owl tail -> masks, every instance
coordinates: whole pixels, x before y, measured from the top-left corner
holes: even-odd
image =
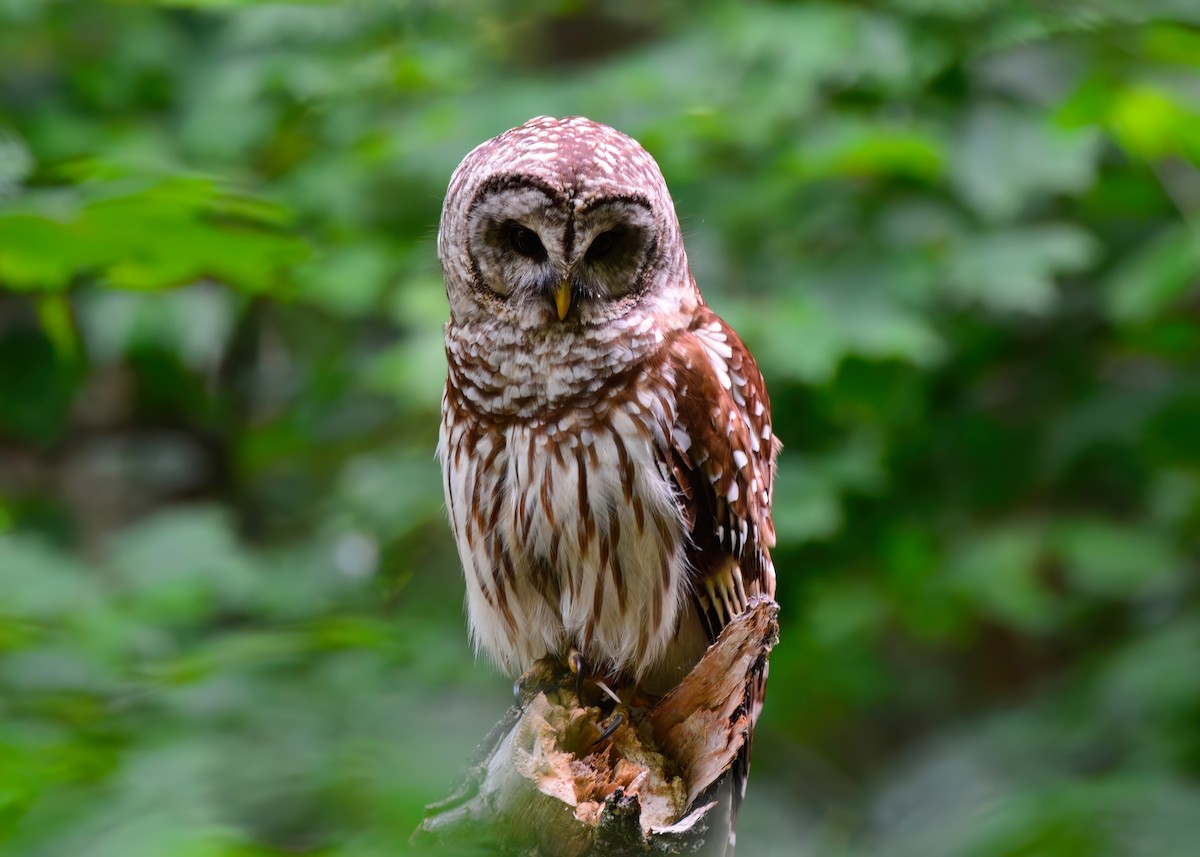
[[[715,803],[708,812],[705,854],[726,855],[733,854],[735,823],[744,799],[750,764],[752,737],[765,697],[769,652],[778,636],[777,604],[764,596],[754,596],[748,609],[730,622],[691,673],[656,706],[652,715],[655,738],[669,759],[688,760],[688,807],[700,807]]]
[[[736,822],[746,795],[750,769],[754,730],[765,700],[766,688],[769,666],[768,660],[764,657],[756,664],[747,680],[746,707],[750,717],[744,742],[738,752],[730,768],[731,794],[729,829],[728,842],[725,849],[725,857],[733,857],[736,841]]]

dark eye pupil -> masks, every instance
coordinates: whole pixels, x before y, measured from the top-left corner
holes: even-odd
[[[612,249],[615,243],[615,236],[613,230],[608,230],[599,234],[594,238],[585,254],[587,258],[592,260],[600,258],[609,253]]]
[[[520,226],[513,226],[509,232],[509,241],[514,250],[519,254],[529,258],[540,259],[545,256],[545,250],[537,235],[530,229]]]

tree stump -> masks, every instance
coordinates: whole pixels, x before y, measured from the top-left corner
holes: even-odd
[[[484,739],[451,795],[427,808],[427,817],[413,835],[412,844],[464,847],[474,844],[507,854],[547,857],[583,857],[587,855],[726,854],[732,839],[733,808],[729,770],[753,727],[747,696],[778,636],[778,605],[766,597],[755,597],[746,611],[728,624],[690,673],[670,693],[654,702],[633,698],[603,705],[588,705],[576,691],[576,677],[552,659],[540,660],[518,683],[522,697]]]

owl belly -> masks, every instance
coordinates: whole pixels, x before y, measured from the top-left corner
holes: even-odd
[[[577,647],[594,668],[615,668],[639,677],[661,673],[680,627],[681,605],[685,600],[685,528],[675,489],[660,465],[662,415],[634,406],[608,409],[600,418],[585,410],[555,419],[518,421],[483,432],[458,431],[453,423],[443,427],[443,455],[447,473],[447,501],[466,575],[468,608],[475,640],[511,672],[519,672],[539,657]],[[459,452],[462,443],[473,448]]]

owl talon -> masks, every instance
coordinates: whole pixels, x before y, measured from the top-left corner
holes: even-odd
[[[610,721],[603,729],[599,737],[593,742],[593,746],[599,745],[607,739],[621,726],[624,721],[624,715],[622,711],[618,710],[614,712]]]
[[[560,687],[562,681],[561,664],[555,658],[543,658],[536,661],[513,682],[513,692],[516,705],[522,708],[532,699],[540,693],[548,693]]]
[[[568,668],[575,676],[575,686],[577,698],[581,703],[583,698],[583,687],[586,673],[585,664],[582,654],[576,649],[572,648],[568,653],[566,659],[566,664]]]

